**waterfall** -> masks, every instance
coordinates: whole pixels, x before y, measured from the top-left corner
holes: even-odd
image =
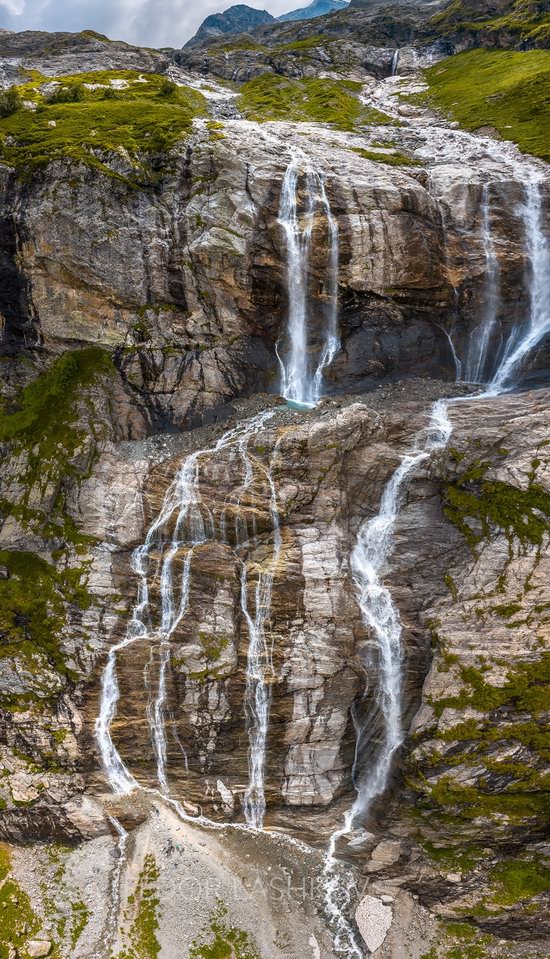
[[[393,552],[395,525],[407,491],[409,481],[421,463],[430,457],[431,453],[447,445],[452,429],[447,412],[448,401],[441,400],[434,403],[428,426],[417,435],[411,452],[406,454],[384,489],[378,514],[365,522],[361,528],[351,556],[352,577],[364,625],[376,641],[379,660],[378,667],[377,707],[383,722],[382,736],[373,764],[369,769],[361,768],[361,757],[366,727],[358,718],[358,710],[353,710],[352,716],[356,732],[356,744],[352,775],[356,796],[352,806],[345,816],[343,826],[331,836],[325,860],[325,904],[335,931],[335,947],[350,959],[363,955],[344,913],[349,904],[349,893],[341,889],[336,870],[336,849],[339,840],[352,832],[356,819],[363,819],[368,815],[374,799],[384,792],[389,780],[393,759],[403,740],[402,715],[402,672],[401,619],[390,592],[382,581],[381,576]]]
[[[329,366],[340,346],[338,331],[338,291],[339,235],[337,222],[332,213],[323,179],[311,167],[311,162],[302,152],[294,154],[286,170],[282,186],[278,220],[284,231],[286,243],[286,279],[288,299],[288,318],[285,339],[287,344],[283,354],[278,343],[277,350],[281,372],[281,393],[288,400],[305,405],[315,405],[323,393],[323,371]],[[310,340],[312,331],[309,323],[311,308],[308,290],[308,276],[311,239],[317,211],[325,217],[328,237],[328,257],[326,279],[326,289],[329,302],[328,315],[321,333],[321,345],[316,358],[310,358]],[[306,208],[302,223],[299,211],[299,183],[303,169],[305,178]]]
[[[501,272],[490,222],[490,184],[484,184],[482,196],[482,237],[485,260],[485,312],[482,320],[476,329],[469,347],[465,367],[466,381],[488,383],[493,394],[514,387],[514,378],[520,372],[523,361],[550,331],[550,249],[544,230],[544,210],[540,174],[532,173],[524,188],[525,197],[520,209],[523,224],[525,249],[527,256],[527,284],[529,292],[529,308],[527,322],[513,329],[508,336],[503,353],[496,366],[490,362],[488,354],[492,336],[498,317],[501,295],[500,290]],[[494,371],[491,379],[490,374],[491,366]]]
[[[255,828],[262,828],[266,807],[264,787],[264,774],[266,747],[271,701],[270,675],[273,669],[271,651],[266,641],[264,626],[270,613],[273,578],[280,554],[282,541],[275,488],[270,468],[266,472],[270,493],[270,510],[274,540],[272,560],[268,568],[259,572],[255,593],[255,615],[250,614],[248,604],[248,587],[246,566],[243,562],[241,581],[241,606],[249,632],[245,702],[249,731],[249,782],[244,799],[244,812],[247,823]]]
[[[504,356],[490,384],[490,389],[497,393],[514,385],[514,378],[520,371],[523,360],[542,340],[550,330],[550,249],[544,230],[544,213],[541,180],[533,175],[525,187],[525,197],[522,212],[529,265],[528,273],[529,295],[529,315],[527,324],[509,337]]]
[[[354,803],[346,815],[342,827],[331,835],[325,859],[325,907],[334,932],[334,948],[348,959],[359,959],[363,955],[350,922],[345,918],[351,902],[349,887],[343,886],[338,877],[336,851],[339,840],[353,831],[355,821],[366,819],[375,799],[384,793],[388,785],[394,757],[403,742],[402,713],[402,628],[399,613],[381,576],[393,551],[395,526],[410,480],[419,465],[435,451],[446,446],[453,430],[447,411],[451,403],[492,397],[513,385],[513,378],[525,358],[550,330],[550,248],[543,229],[543,201],[539,179],[532,176],[525,188],[525,200],[522,212],[529,263],[529,322],[510,336],[505,353],[487,390],[474,396],[437,401],[433,407],[428,428],[417,435],[412,451],[405,455],[383,491],[379,513],[361,527],[351,558],[352,576],[364,625],[376,641],[379,661],[379,679],[376,704],[383,722],[382,736],[371,769],[361,768],[361,756],[366,727],[358,719],[357,709],[351,711],[357,738],[352,776],[356,794]],[[483,237],[490,289],[486,286],[486,311],[483,323],[476,335],[476,345],[468,354],[478,362],[479,374],[483,375],[491,332],[496,321],[500,294],[500,271],[490,227],[489,186],[483,192]],[[457,359],[457,373],[461,370]]]
[[[488,365],[488,350],[497,321],[500,303],[500,289],[501,271],[491,227],[490,190],[490,183],[485,183],[482,189],[482,201],[481,205],[482,221],[481,236],[485,262],[484,299],[484,313],[479,324],[472,337],[468,353],[465,372],[467,380],[474,383],[482,383],[487,381]]]
[[[391,66],[391,71],[390,76],[393,77],[397,76],[397,73],[400,53],[399,49],[396,49],[392,57]]]
[[[101,682],[100,712],[96,724],[96,735],[106,775],[114,792],[122,795],[139,788],[139,784],[123,761],[112,740],[111,727],[117,712],[120,696],[116,667],[118,653],[134,643],[145,640],[158,643],[159,666],[156,693],[149,696],[146,711],[161,793],[168,799],[166,724],[166,683],[170,660],[170,640],[188,609],[193,554],[197,546],[219,539],[225,541],[225,509],[221,514],[217,532],[213,514],[203,501],[200,492],[200,467],[203,460],[212,460],[223,450],[233,446],[243,461],[244,479],[236,505],[239,511],[242,491],[249,488],[254,479],[254,467],[248,452],[249,441],[277,412],[269,409],[224,434],[212,448],[200,450],[187,457],[165,495],[160,512],[147,533],[144,543],[135,550],[132,565],[139,578],[138,593],[126,637],[110,649]],[[255,595],[254,614],[248,612],[248,572],[245,558],[241,560],[241,604],[249,634],[245,702],[249,740],[249,782],[244,801],[245,817],[249,825],[261,828],[265,811],[264,782],[265,753],[269,720],[271,655],[265,636],[265,625],[270,612],[273,577],[280,550],[281,536],[275,488],[270,468],[257,464],[264,477],[269,493],[268,509],[272,525],[273,555],[268,569],[259,571]],[[160,574],[161,623],[157,630],[152,624],[151,615],[149,564],[153,553],[164,552]],[[248,544],[247,525],[238,512],[235,517],[235,534],[238,548]],[[184,553],[180,581],[175,583],[174,562]],[[146,688],[150,688],[150,661],[146,675]]]
[[[459,357],[450,332],[443,326],[439,326],[439,327],[445,335],[447,339],[455,367],[455,382],[461,382],[463,377],[462,363]]]

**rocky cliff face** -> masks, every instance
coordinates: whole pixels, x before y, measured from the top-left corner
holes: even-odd
[[[418,464],[402,494],[392,550],[380,573],[401,619],[403,748],[395,755],[392,777],[365,819],[337,842],[340,918],[376,959],[543,959],[547,943],[541,900],[544,884],[545,713],[549,515],[547,358],[542,337],[517,375],[524,391],[489,395],[460,381],[489,316],[487,355],[495,363],[532,321],[535,255],[528,230],[529,183],[539,183],[542,248],[548,199],[544,165],[487,135],[469,135],[430,113],[418,97],[426,89],[414,65],[426,49],[407,47],[400,52],[400,76],[388,77],[395,21],[410,16],[423,37],[426,11],[409,4],[369,10],[370,48],[340,76],[321,77],[324,115],[318,115],[317,52],[293,74],[299,87],[281,87],[288,119],[272,118],[269,89],[236,92],[193,72],[212,63],[150,53],[92,36],[0,37],[7,78],[17,57],[47,76],[129,67],[167,73],[159,96],[174,96],[173,83],[205,93],[209,115],[198,117],[170,153],[153,151],[143,163],[127,147],[15,169],[1,166],[0,271],[3,382],[0,562],[0,834],[12,847],[0,850],[6,956],[90,955],[207,957],[213,948],[241,957],[348,957],[327,904],[326,843],[351,807],[358,771],[370,770],[384,737],[380,650],[360,611],[350,559],[360,528],[379,511],[383,491],[405,455],[424,441],[432,403],[447,395],[452,432],[449,443]],[[326,397],[313,410],[293,409],[279,400],[279,356],[289,311],[287,245],[279,214],[284,173],[296,155],[304,165],[296,187],[297,221],[310,228],[304,288],[312,318],[328,313],[329,208],[338,229],[338,316],[341,345],[325,375]],[[241,829],[250,782],[252,718],[259,710],[250,653],[258,635],[269,707],[264,762],[266,833]],[[117,708],[110,729],[113,747],[139,787],[129,795],[114,795],[98,743],[98,716],[105,705],[105,666],[116,650]],[[314,170],[325,188],[328,207],[311,212],[306,170]],[[146,537],[173,495],[176,502],[158,536]],[[147,556],[148,616],[144,613],[140,557]],[[351,42],[344,35],[328,65],[334,71]],[[199,450],[195,480],[183,473]],[[243,51],[237,51],[230,67],[241,72]]]

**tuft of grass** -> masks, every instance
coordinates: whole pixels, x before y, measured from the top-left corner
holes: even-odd
[[[297,80],[277,76],[271,73],[265,73],[244,84],[241,88],[238,104],[239,110],[249,119],[259,121],[319,122],[332,124],[339,129],[350,130],[367,123],[393,123],[391,118],[376,110],[370,110],[362,105],[357,95],[363,86],[357,81],[310,78]]]
[[[9,117],[22,108],[22,100],[18,90],[12,87],[0,93],[0,119]]]
[[[15,90],[20,99],[31,100],[37,105],[36,111],[20,110],[0,119],[0,160],[16,169],[22,178],[27,178],[53,160],[68,159],[98,168],[109,175],[118,175],[107,164],[114,154],[122,154],[134,164],[138,176],[140,165],[147,165],[155,155],[166,155],[191,132],[193,119],[206,114],[206,102],[201,93],[186,87],[179,87],[157,74],[141,75],[134,71],[102,71],[59,78],[59,86],[51,96],[43,95],[40,81],[47,79],[36,76]],[[114,89],[111,80],[121,80],[127,85],[122,89]]]
[[[249,934],[228,922],[228,911],[223,901],[218,900],[216,907],[211,914],[209,927],[192,943],[189,953],[189,959],[260,959],[260,955],[256,946]]]
[[[442,110],[468,130],[475,130],[484,126],[493,126],[504,139],[513,141],[525,152],[550,162],[550,50],[534,50],[522,52],[498,50],[477,49],[453,56],[424,71],[430,91],[415,98]]]
[[[359,148],[352,148],[353,152],[359,155],[363,158],[367,160],[380,163],[391,166],[402,166],[415,167],[420,165],[415,159],[406,154],[399,151],[395,151],[391,153],[384,153],[374,150]]]

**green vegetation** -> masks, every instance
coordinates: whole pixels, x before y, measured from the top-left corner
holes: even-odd
[[[479,861],[483,859],[484,854],[482,848],[474,845],[461,848],[437,846],[429,840],[424,840],[420,843],[431,860],[442,865],[446,869],[453,871],[468,872],[474,868]]]
[[[109,155],[122,153],[134,166],[134,178],[141,182],[150,178],[151,172],[149,161],[160,154],[166,155],[191,132],[193,118],[206,114],[206,102],[203,95],[187,87],[179,87],[157,74],[142,74],[132,71],[104,71],[60,78],[56,92],[48,98],[41,93],[41,85],[47,78],[38,75],[15,91],[21,99],[33,101],[37,106],[36,110],[19,109],[0,119],[0,159],[18,170],[23,179],[55,159],[69,159],[95,167],[112,176],[119,176],[108,165]],[[113,87],[110,81],[122,81],[123,89],[120,84]],[[99,85],[91,90],[88,85]]]
[[[157,959],[160,951],[160,944],[156,934],[159,927],[158,913],[160,901],[156,893],[156,884],[159,874],[155,859],[151,853],[145,856],[143,868],[139,876],[135,891],[128,899],[128,908],[125,912],[124,918],[131,921],[130,928],[126,935],[128,942],[115,959]]]
[[[498,864],[492,871],[491,877],[495,884],[496,890],[493,898],[496,903],[505,906],[513,905],[524,899],[530,899],[550,890],[550,869],[539,862],[517,859]]]
[[[13,410],[0,410],[0,443],[10,444],[12,454],[25,457],[18,478],[23,490],[19,501],[14,504],[5,500],[0,504],[2,512],[14,515],[24,524],[52,536],[61,535],[78,545],[87,543],[86,537],[80,537],[69,520],[63,519],[62,527],[56,527],[48,517],[30,505],[34,498],[33,491],[58,492],[54,510],[61,513],[64,505],[62,487],[63,482],[70,479],[81,479],[90,469],[95,451],[95,444],[89,444],[89,434],[96,440],[103,425],[95,423],[93,398],[91,392],[95,384],[114,375],[115,370],[108,352],[94,347],[65,353],[56,359],[47,371],[40,375],[23,390]],[[79,455],[88,439],[87,463],[79,461]],[[80,414],[87,411],[90,415],[87,422],[78,423]]]
[[[488,712],[510,704],[520,712],[528,712],[538,718],[548,706],[548,686],[550,682],[550,653],[545,653],[540,660],[527,663],[521,663],[514,669],[509,670],[507,682],[502,686],[494,686],[486,682],[482,671],[471,667],[461,666],[461,678],[466,685],[459,695],[440,700],[435,705],[439,716],[445,707],[462,709],[468,706],[479,711]]]
[[[259,121],[324,122],[343,130],[352,130],[358,125],[369,123],[394,123],[386,114],[364,108],[356,94],[360,92],[362,84],[354,81],[325,79],[290,79],[266,73],[242,85],[237,107],[249,119]]]
[[[336,38],[327,37],[319,34],[304,39],[277,46],[272,52],[281,53],[309,50],[325,44],[328,42],[333,42],[338,39]]]
[[[474,467],[453,483],[447,485],[445,491],[445,514],[460,530],[473,549],[482,540],[490,536],[495,527],[504,531],[510,540],[517,538],[521,544],[533,544],[541,547],[544,535],[550,531],[550,495],[533,481],[526,491],[501,482],[481,481],[487,464],[479,464],[477,471]]]
[[[259,951],[248,933],[228,923],[228,909],[222,901],[218,900],[216,908],[211,914],[209,927],[194,941],[189,952],[189,959],[260,959]]]
[[[368,149],[358,148],[352,148],[354,152],[367,160],[381,163],[392,166],[416,166],[420,165],[415,159],[401,152],[397,151],[390,153],[383,153]]]
[[[74,950],[82,934],[88,923],[90,916],[90,911],[83,901],[76,901],[71,904],[72,914],[72,926],[70,934],[71,948]]]
[[[32,671],[38,673],[44,657],[61,675],[70,676],[59,645],[59,635],[66,622],[66,606],[73,605],[86,610],[90,602],[87,590],[81,585],[82,569],[67,569],[59,571],[34,553],[6,550],[1,550],[0,563],[8,575],[0,580],[0,657],[18,657],[32,667]]]
[[[437,733],[437,739],[452,746],[441,753],[439,749],[419,760],[417,778],[410,784],[421,793],[417,808],[419,819],[425,819],[429,831],[434,821],[451,826],[440,846],[432,845],[430,831],[427,838],[420,831],[420,841],[431,859],[451,862],[454,856],[456,868],[464,871],[472,867],[468,859],[476,856],[477,846],[463,845],[475,841],[478,845],[483,835],[491,842],[494,828],[529,827],[542,833],[546,829],[550,778],[544,771],[550,754],[550,742],[544,722],[550,679],[550,654],[546,653],[537,662],[523,663],[508,671],[506,683],[497,687],[486,681],[485,670],[462,666],[460,672],[464,687],[459,694],[431,702],[438,716],[446,707],[458,710],[471,708],[484,715],[477,719],[470,719]],[[428,768],[451,769],[457,765],[475,770],[475,785],[464,786],[447,773],[434,781],[426,777]],[[482,817],[492,822],[490,836],[482,823],[476,823],[477,834],[471,836],[463,832],[471,821]]]
[[[15,954],[24,955],[24,943],[40,930],[40,922],[33,911],[29,898],[11,876],[11,866],[8,849],[5,845],[0,845],[0,959],[8,959]]]
[[[515,42],[519,41],[540,44],[547,43],[550,39],[550,14],[541,10],[542,4],[538,5],[531,0],[515,0],[510,11],[502,15],[488,18],[485,13],[478,11],[475,3],[470,0],[455,0],[446,9],[432,18],[432,22],[440,33],[465,32],[481,32],[511,34]]]
[[[535,50],[523,52],[478,49],[454,55],[424,72],[430,91],[415,98],[440,109],[471,131],[488,125],[496,128],[502,137],[517,143],[522,151],[550,162],[550,50]]]
[[[22,108],[22,101],[18,91],[14,88],[10,88],[5,91],[0,92],[0,119],[9,117]]]

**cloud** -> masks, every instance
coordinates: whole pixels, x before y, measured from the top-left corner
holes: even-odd
[[[93,29],[111,37],[132,43],[154,47],[165,46],[180,47],[195,33],[203,19],[210,14],[220,12],[232,4],[232,0],[0,0],[0,27],[15,30],[79,31],[85,29]],[[249,5],[258,9],[266,9],[275,16],[299,6],[300,2],[289,0],[245,0]],[[304,6],[309,1],[303,0]]]
[[[5,8],[9,14],[17,16],[23,13],[25,8],[25,0],[0,0],[0,8]],[[0,15],[1,17],[1,10]]]

